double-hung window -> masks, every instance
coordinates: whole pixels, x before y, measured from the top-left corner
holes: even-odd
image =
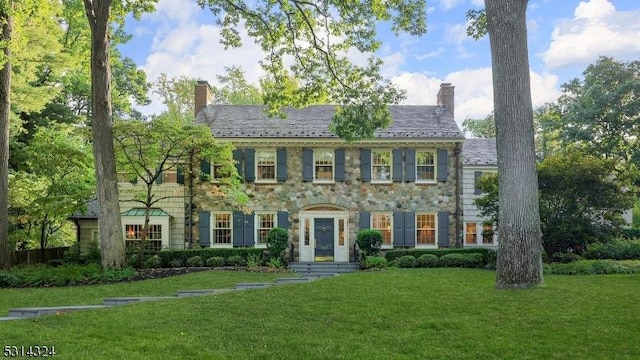
[[[276,226],[276,212],[268,212],[266,213],[256,213],[256,237],[257,245],[266,245],[269,231]]]
[[[137,249],[141,245],[144,225],[140,224],[125,224],[125,246],[129,249]],[[145,247],[153,251],[160,251],[162,248],[162,225],[158,224],[149,224],[148,227],[147,237],[145,243]]]
[[[314,161],[314,181],[319,182],[332,182],[334,179],[334,150],[319,150],[317,149],[313,151]]]
[[[372,158],[372,162],[371,160],[372,168],[372,182],[387,183],[391,183],[392,181],[391,175],[392,167],[392,152],[389,150],[371,150]]]
[[[465,244],[468,245],[476,245],[477,241],[477,223],[466,223],[465,228]]]
[[[436,178],[436,172],[435,152],[431,151],[416,151],[416,182],[435,182]]]
[[[223,213],[212,213],[212,245],[232,245],[232,214],[225,212]]]
[[[421,213],[416,213],[416,246],[436,246],[436,218],[435,214]]]
[[[276,150],[256,150],[255,154],[256,172],[256,182],[276,182]]]
[[[485,245],[493,245],[494,243],[494,231],[493,224],[489,223],[484,223],[483,226],[482,236],[483,242],[481,242]]]
[[[223,178],[222,173],[222,164],[212,163],[211,165],[210,180],[213,182],[219,182]]]
[[[388,212],[383,213],[371,213],[371,229],[380,231],[382,233],[383,243],[382,245],[386,247],[393,247],[393,234],[392,213]]]

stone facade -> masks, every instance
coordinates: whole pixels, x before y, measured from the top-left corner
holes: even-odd
[[[348,244],[352,249],[359,228],[361,211],[371,212],[382,211],[387,212],[402,211],[432,213],[449,212],[449,243],[451,247],[458,243],[456,238],[461,224],[457,215],[456,207],[459,174],[456,165],[460,159],[456,159],[461,142],[419,142],[396,144],[391,143],[381,144],[355,145],[345,144],[329,147],[318,146],[314,148],[334,149],[338,147],[345,149],[345,180],[328,183],[318,183],[310,181],[303,181],[303,145],[283,145],[282,141],[278,147],[286,146],[287,151],[287,180],[282,182],[266,183],[243,183],[243,190],[249,197],[249,201],[242,210],[249,211],[288,211],[290,224],[290,241],[299,249],[301,211],[322,206],[341,208],[348,212]],[[381,184],[361,181],[360,149],[367,147],[384,150],[391,150],[395,148],[415,148],[427,150],[446,149],[448,153],[448,181],[425,184],[413,182],[396,182]],[[236,204],[214,199],[211,195],[200,198],[194,198],[194,203],[199,211],[236,211],[242,209]],[[196,186],[198,193],[213,193],[210,189],[213,185],[207,182],[199,182]]]

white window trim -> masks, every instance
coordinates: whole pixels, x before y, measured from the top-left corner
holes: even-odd
[[[313,149],[313,157],[312,161],[313,173],[313,183],[324,184],[328,184],[335,183],[335,151],[330,149],[318,148],[320,149]],[[332,160],[332,175],[331,180],[329,180],[317,179],[316,174],[316,152],[329,152],[333,153]]]
[[[149,225],[161,225],[161,249],[166,249],[170,247],[170,228],[169,217],[165,216],[150,216],[149,221]],[[123,239],[126,243],[127,239],[126,229],[127,225],[137,225],[144,226],[145,216],[127,216],[122,218],[122,229]]]
[[[390,244],[384,244],[384,242],[381,246],[381,249],[393,249],[394,245],[394,225],[393,212],[379,211],[372,211],[370,214],[370,229],[373,230],[380,230],[378,229],[373,228],[374,220],[373,221],[374,215],[388,215],[390,219]]]
[[[371,171],[370,169],[371,175],[371,184],[389,184],[393,183],[393,151],[390,149],[371,149]],[[387,180],[383,180],[375,179],[374,172],[374,166],[375,168],[374,159],[374,152],[388,152],[390,161],[389,162],[389,174]]]
[[[217,212],[211,212],[210,215],[211,216],[210,221],[210,248],[233,248],[233,227],[234,221],[232,212],[219,211]],[[215,222],[214,216],[218,214],[225,214],[229,215],[230,223],[229,222],[230,230],[230,244],[216,244],[214,241],[214,231],[218,228],[214,226]]]
[[[210,163],[210,175],[209,179],[211,183],[221,183],[219,182],[223,179],[221,178],[217,178],[215,177],[215,173],[214,166],[222,166],[222,164],[214,163]]]
[[[494,230],[493,239],[493,244],[483,244],[483,221],[470,221],[464,223],[464,231],[465,229],[464,236],[463,247],[488,247],[493,248],[498,246],[497,237],[498,239],[497,233],[498,233],[495,229],[495,222],[493,225]],[[471,244],[466,243],[466,224],[471,223],[476,223],[476,234],[475,243]]]
[[[415,170],[414,168],[415,174],[415,182],[421,184],[438,184],[437,178],[438,174],[437,173],[438,167],[437,151],[430,149],[416,149],[415,152]],[[434,177],[432,180],[420,179],[418,177],[418,152],[428,152],[433,154]]]
[[[277,153],[276,149],[263,148],[261,149],[256,149],[254,157],[254,165],[255,183],[277,183],[277,172],[278,164]],[[273,179],[260,179],[258,176],[258,152],[269,152],[273,154],[274,164],[274,175]]]
[[[254,214],[254,247],[259,248],[267,248],[267,244],[265,243],[258,243],[259,225],[259,215],[269,214],[273,215],[274,223],[274,227],[278,227],[279,226],[278,221],[277,211],[256,211]]]
[[[433,212],[416,212],[414,218],[415,240],[415,249],[438,249],[438,214]],[[418,244],[418,232],[419,228],[418,227],[417,220],[419,215],[432,215],[434,218],[434,244],[429,244],[425,245],[421,244]]]

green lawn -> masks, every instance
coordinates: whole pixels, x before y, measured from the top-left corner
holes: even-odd
[[[466,269],[397,269],[379,272],[362,272],[314,282],[210,296],[138,304],[113,308],[0,323],[0,337],[5,345],[54,345],[59,359],[575,359],[640,359],[640,275],[572,276],[547,276],[543,287],[530,290],[497,290],[493,288],[495,272]],[[215,284],[227,282],[229,273],[208,272],[138,284],[138,290],[159,296],[161,290],[189,288],[193,281]],[[51,298],[71,303],[73,291],[89,291],[79,289],[38,289],[0,290],[2,307],[7,307],[7,296],[17,296],[32,303]],[[108,296],[117,296],[116,285],[133,292],[129,284],[95,286],[93,292],[80,295],[84,300],[108,291]]]

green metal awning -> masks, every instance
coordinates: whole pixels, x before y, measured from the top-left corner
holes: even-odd
[[[123,216],[145,216],[146,209],[144,208],[133,208],[121,214]],[[159,208],[152,208],[150,209],[149,210],[149,216],[165,216],[172,217],[168,213]]]

